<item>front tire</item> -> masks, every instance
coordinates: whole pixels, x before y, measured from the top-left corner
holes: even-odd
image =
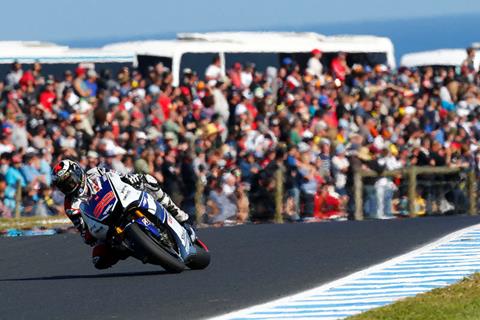
[[[134,256],[145,262],[162,266],[167,272],[176,273],[182,272],[185,268],[185,264],[175,257],[170,254],[157,243],[151,236],[144,232],[142,228],[133,222],[125,230],[125,234],[134,250]]]
[[[193,270],[198,270],[205,269],[210,263],[210,252],[206,250],[201,246],[197,243],[195,243],[195,247],[197,251],[197,253],[190,257],[189,256],[189,261],[186,263],[187,267],[188,267]]]

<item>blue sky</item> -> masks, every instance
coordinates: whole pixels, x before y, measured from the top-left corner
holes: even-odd
[[[66,41],[94,38],[119,37],[188,31],[257,29],[267,31],[269,27],[288,26],[294,29],[302,26],[364,21],[387,20],[420,17],[480,13],[480,0],[402,0],[398,1],[380,0],[333,0],[329,1],[313,0],[251,0],[231,1],[227,0],[183,1],[135,0],[45,0],[10,0],[2,3],[2,17],[0,21],[0,40],[35,40]]]

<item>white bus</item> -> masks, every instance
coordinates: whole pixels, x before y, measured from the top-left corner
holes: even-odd
[[[339,52],[347,52],[349,64],[358,63],[370,65],[383,64],[395,69],[394,47],[390,39],[384,37],[368,36],[351,36],[347,35],[333,36],[326,36],[314,33],[274,32],[215,32],[213,33],[188,33],[178,34],[176,40],[157,40],[116,43],[104,46],[103,49],[109,51],[135,55],[134,65],[144,72],[150,66],[161,62],[173,71],[174,85],[179,85],[181,70],[187,67],[197,72],[202,78],[206,69],[215,56],[219,56],[222,63],[221,67],[224,72],[236,62],[244,63],[249,62],[255,63],[257,69],[262,71],[268,66],[279,66],[285,57],[290,57],[304,67],[313,49],[320,49],[324,54],[322,58],[327,67],[331,59]]]

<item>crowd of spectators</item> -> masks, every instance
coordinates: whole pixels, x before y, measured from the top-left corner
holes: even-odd
[[[125,67],[115,75],[108,70],[96,70],[79,66],[59,77],[44,74],[38,62],[28,69],[15,62],[0,87],[1,98],[0,167],[0,216],[9,217],[18,209],[23,216],[57,214],[62,211],[62,196],[50,187],[50,165],[63,157],[78,160],[85,169],[101,166],[123,172],[140,172],[153,174],[161,183],[165,191],[193,217],[199,214],[203,223],[218,225],[272,220],[275,212],[275,191],[281,182],[284,191],[282,214],[290,221],[346,218],[353,213],[353,172],[364,167],[379,172],[413,165],[478,167],[480,127],[480,75],[473,61],[475,51],[468,49],[468,57],[460,68],[389,69],[386,65],[347,65],[347,55],[341,52],[327,65],[320,49],[314,49],[304,69],[291,58],[283,59],[281,67],[258,70],[253,63],[236,63],[224,75],[218,58],[201,75],[184,68],[180,86],[172,86],[172,72],[160,63],[149,68],[146,74]],[[400,192],[398,179],[382,178],[365,181],[364,213],[370,218],[392,217],[392,197]],[[422,210],[422,198],[419,194],[419,214]],[[284,179],[278,179],[276,172],[281,172]]]

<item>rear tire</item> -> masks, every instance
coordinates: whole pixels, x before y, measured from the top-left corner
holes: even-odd
[[[203,247],[196,243],[195,242],[195,247],[197,251],[197,253],[189,258],[189,260],[186,264],[190,269],[197,270],[205,269],[209,264],[210,262],[210,253],[203,248]]]
[[[162,266],[167,272],[176,273],[182,272],[185,268],[185,264],[170,254],[152,239],[150,235],[146,234],[141,227],[134,223],[131,223],[125,230],[126,237],[130,242],[135,252],[141,256],[134,255],[144,262],[145,262]]]

